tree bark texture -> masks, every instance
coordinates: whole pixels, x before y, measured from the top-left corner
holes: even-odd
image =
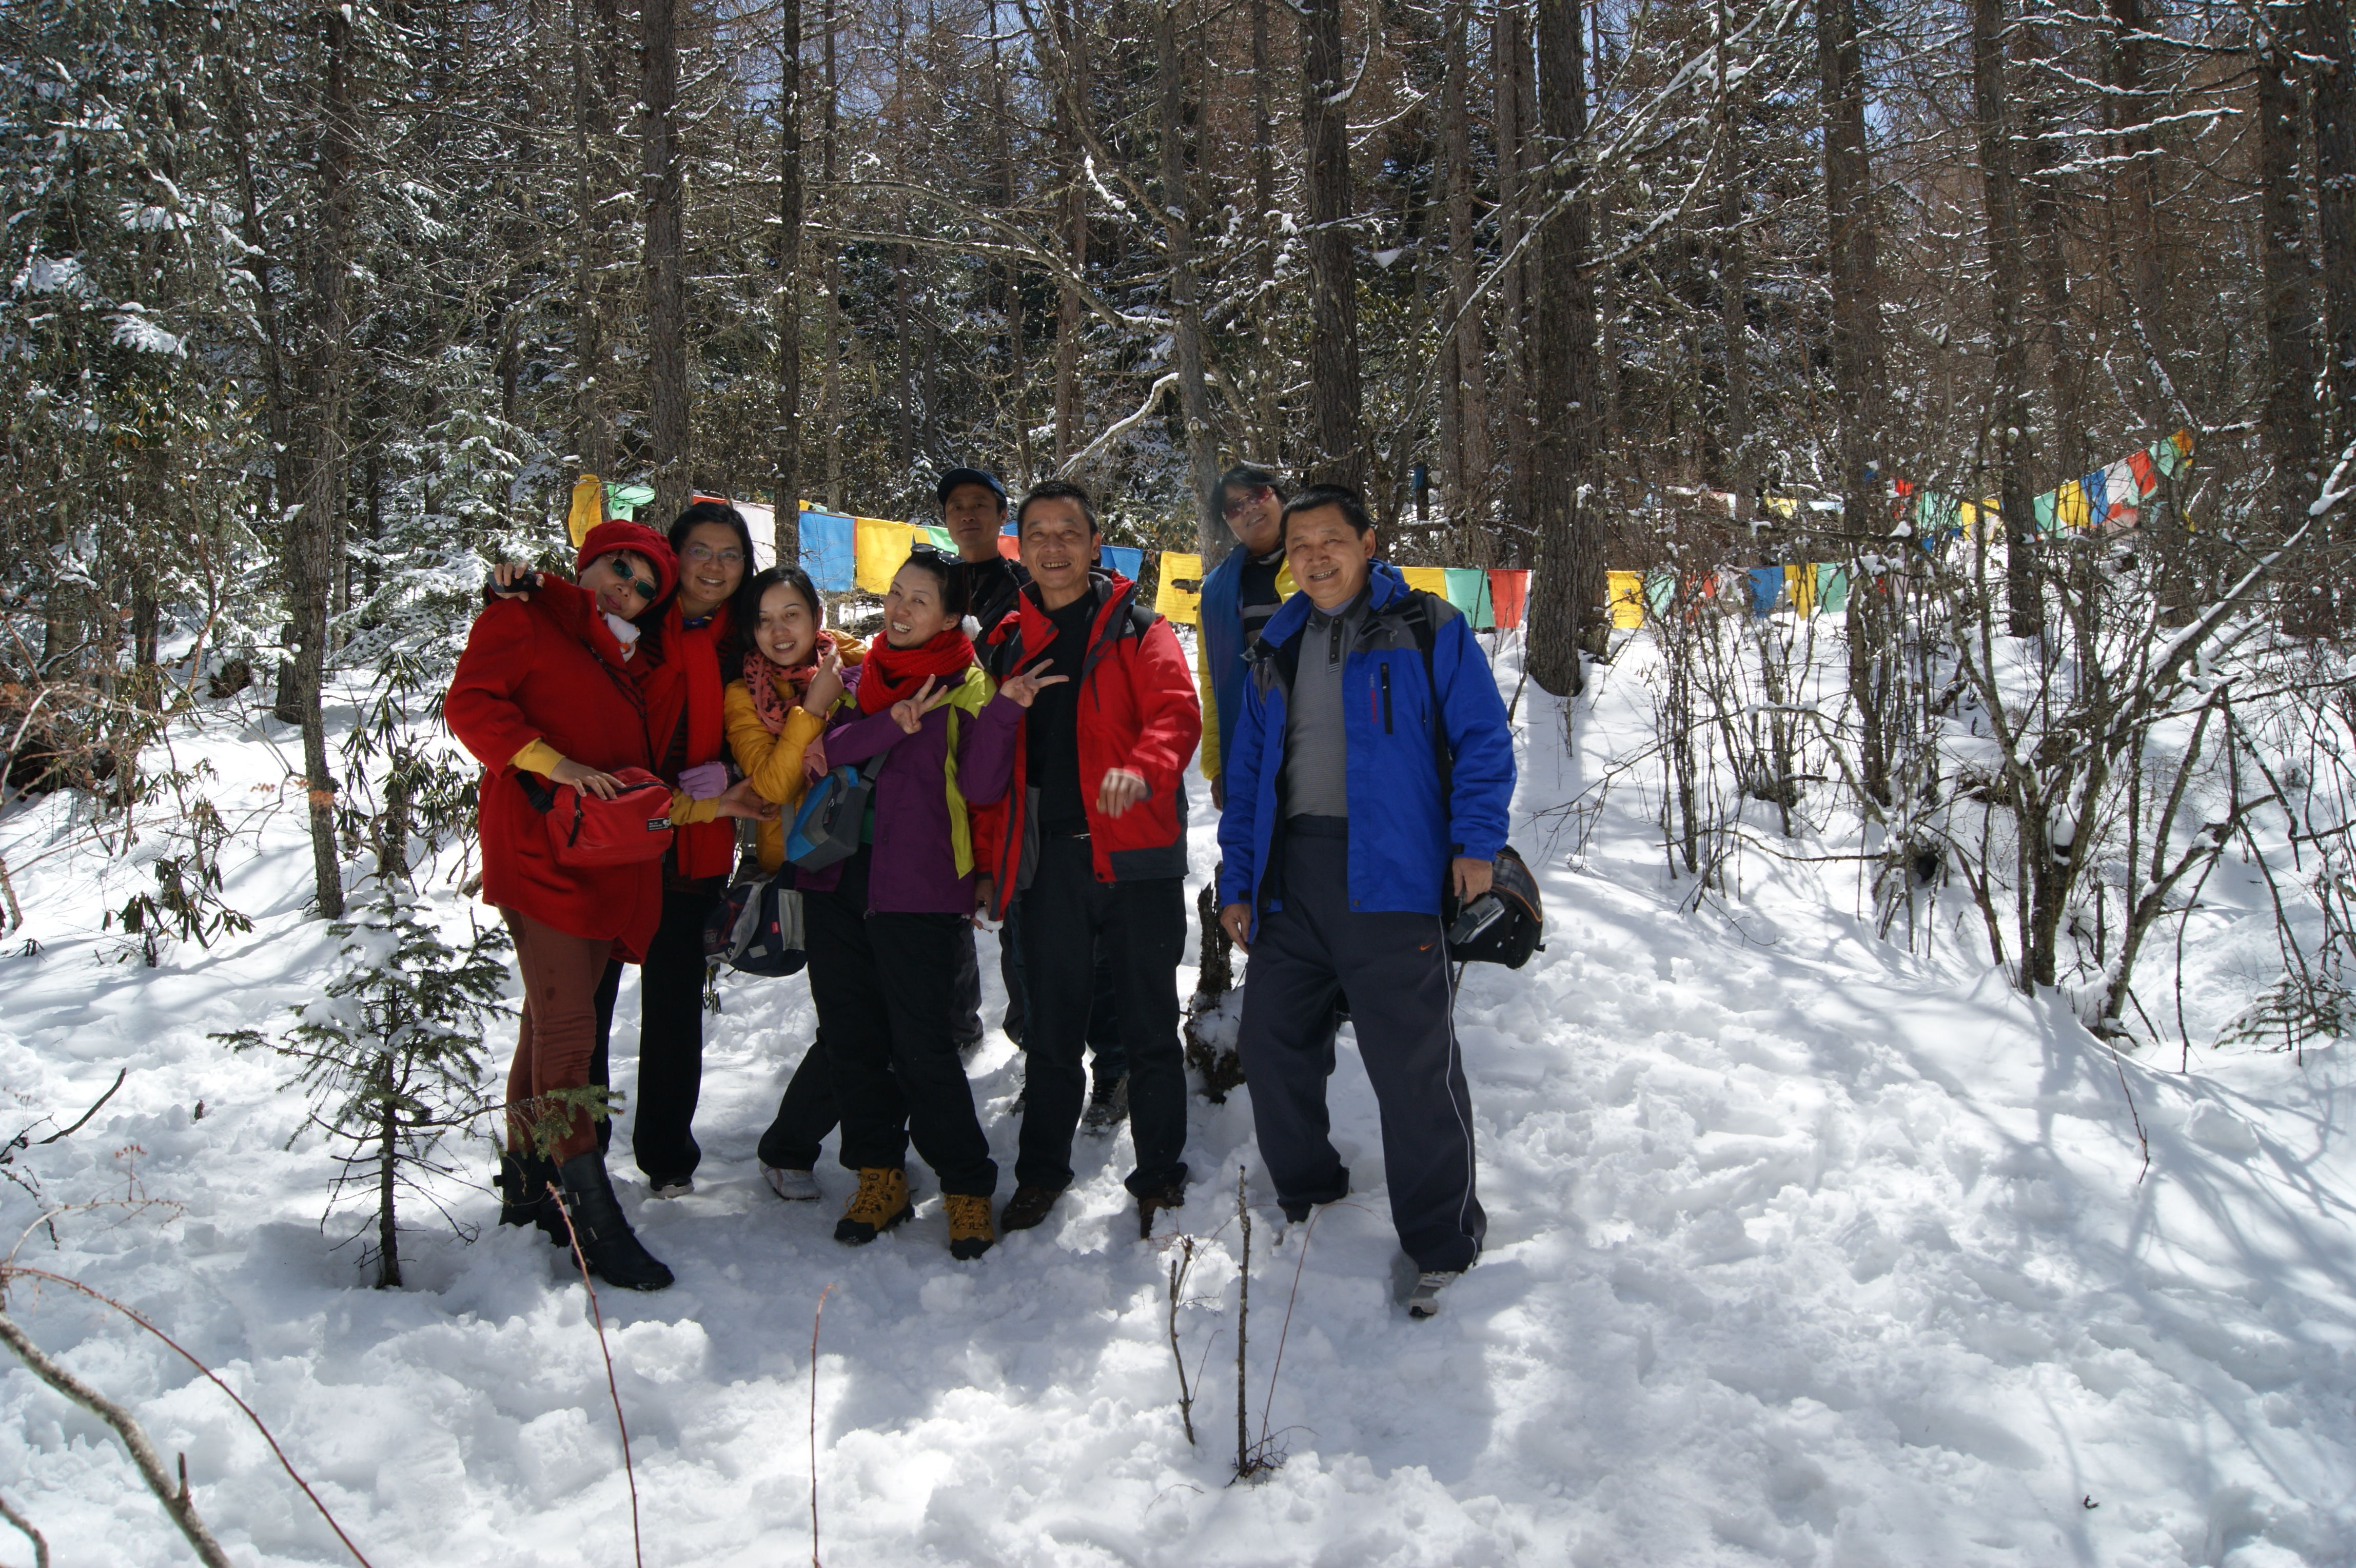
[[[1529,375],[1535,413],[1531,457],[1540,575],[1530,600],[1529,678],[1557,696],[1577,693],[1583,687],[1582,652],[1610,629],[1604,604],[1604,568],[1590,495],[1598,374],[1590,209],[1582,168],[1588,111],[1582,21],[1579,0],[1538,0],[1536,10],[1540,142],[1534,338]]]
[[[2260,13],[2265,27],[2253,39],[2256,105],[2262,274],[2265,294],[2266,394],[2260,426],[2261,443],[2271,469],[2279,528],[2285,537],[2305,524],[2317,490],[2319,444],[2315,403],[2318,349],[2300,184],[2300,91],[2295,77],[2301,7],[2276,4]],[[2336,628],[2332,586],[2321,574],[2310,574],[2294,588],[2284,626],[2295,635],[2324,635]]]
[[[1865,75],[1855,0],[1816,0],[1815,17],[1822,112],[1829,279],[1832,296],[1831,340],[1845,528],[1855,537],[1886,532],[1866,478],[1879,439],[1882,402],[1876,240],[1867,134]]]
[[[352,25],[339,9],[322,12],[325,47],[316,156],[320,201],[318,225],[309,260],[310,343],[298,373],[296,402],[299,458],[299,510],[290,530],[289,595],[294,645],[291,689],[302,735],[316,897],[322,918],[338,919],[345,911],[336,832],[337,783],[331,769],[324,725],[323,693],[331,607],[344,551],[344,466],[350,377],[348,283],[356,198],[357,136]]]
[[[641,0],[642,52],[641,121],[648,426],[656,526],[664,528],[685,509],[691,490],[687,323],[684,271],[684,173],[678,141],[679,54],[676,0]]]
[[[1364,489],[1368,467],[1365,448],[1355,259],[1353,196],[1347,124],[1349,89],[1343,37],[1342,0],[1308,0],[1301,26],[1302,58],[1302,127],[1305,159],[1310,328],[1307,363],[1312,419],[1311,449],[1301,468],[1307,481],[1345,483]]]
[[[801,116],[801,0],[779,0],[779,183],[776,295],[772,322],[776,342],[776,424],[772,442],[772,481],[776,559],[779,565],[795,565],[799,562],[798,524],[801,480],[802,308],[802,262],[805,200]]]
[[[1155,45],[1158,82],[1161,199],[1173,315],[1180,406],[1185,435],[1199,552],[1206,567],[1223,554],[1228,538],[1219,503],[1217,446],[1210,421],[1197,269],[1194,251],[1184,126],[1183,59],[1176,16],[1178,0],[1161,0],[1155,10]]]
[[[1482,265],[1474,231],[1476,171],[1473,167],[1469,96],[1471,0],[1455,0],[1449,9],[1444,80],[1444,140],[1449,255],[1448,308],[1453,322],[1450,367],[1453,373],[1454,438],[1441,456],[1447,471],[1450,518],[1461,542],[1461,560],[1484,565],[1493,558],[1492,532],[1481,524],[1495,487],[1489,449],[1485,335],[1477,288]]]
[[[2042,630],[2041,603],[2034,572],[2037,525],[2030,508],[2028,471],[2034,447],[2027,393],[2027,342],[2019,313],[2025,301],[2023,242],[2007,95],[2004,0],[1975,0],[1972,32],[1973,86],[1990,283],[1989,326],[1995,365],[1993,422],[1998,475],[1998,499],[2006,523],[2008,630],[2014,637],[2035,637]]]
[[[2356,438],[2356,46],[2352,46],[2348,0],[2309,0],[2310,50],[2321,59],[2310,78],[2310,116],[2316,155],[2320,279],[2324,294],[2326,381],[2330,422],[2328,430],[2329,453],[2335,461]]]
[[[1534,106],[1527,16],[1521,0],[1498,0],[1493,27],[1492,66],[1500,252],[1507,258],[1499,283],[1497,318],[1499,373],[1498,412],[1504,468],[1501,561],[1511,566],[1528,566],[1535,535],[1530,488],[1530,413],[1527,392],[1526,258],[1518,252],[1526,233],[1527,140]]]

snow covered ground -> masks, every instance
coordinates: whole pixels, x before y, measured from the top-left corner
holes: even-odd
[[[709,1038],[697,1194],[653,1204],[616,1142],[626,1206],[680,1283],[658,1295],[602,1294],[633,1446],[648,1564],[770,1564],[810,1552],[811,1314],[829,1285],[817,1375],[817,1480],[829,1564],[2237,1564],[2356,1562],[2356,1157],[2345,1047],[2120,1065],[2070,1016],[1954,960],[1910,957],[1851,916],[1853,867],[1754,867],[1740,895],[1688,913],[1630,795],[1610,800],[1581,844],[1533,814],[1574,797],[1646,724],[1640,648],[1608,672],[1572,758],[1555,703],[1523,692],[1526,763],[1515,832],[1550,900],[1549,949],[1524,971],[1472,970],[1458,1008],[1477,1117],[1490,1250],[1430,1324],[1405,1319],[1372,1099],[1345,1033],[1333,1120],[1362,1194],[1277,1249],[1245,1096],[1194,1109],[1188,1230],[1210,1240],[1178,1322],[1190,1361],[1207,1353],[1191,1448],[1175,1412],[1163,1251],[1139,1244],[1119,1181],[1128,1142],[1082,1143],[1080,1181],[1048,1224],[967,1265],[949,1260],[937,1194],[899,1234],[858,1251],[830,1240],[849,1176],[825,1167],[826,1204],[781,1205],[758,1182],[753,1144],[813,1026],[805,982],[727,980]],[[254,931],[143,968],[97,920],[145,871],[63,854],[18,874],[38,955],[0,957],[0,1086],[22,1114],[80,1111],[126,1066],[131,1079],[89,1128],[19,1157],[57,1202],[121,1194],[129,1176],[178,1212],[73,1217],[22,1256],[119,1294],[204,1358],[258,1410],[376,1565],[627,1563],[631,1514],[598,1350],[578,1280],[538,1236],[493,1229],[490,1195],[451,1189],[477,1241],[418,1234],[404,1292],[370,1291],[317,1224],[327,1166],[273,1060],[229,1055],[207,1032],[269,1021],[323,985],[337,944],[303,909],[309,855],[277,725],[182,740],[220,769],[216,799],[249,800],[225,890]],[[240,1562],[327,1564],[348,1559],[227,1401],[157,1345],[64,1293],[17,1290],[10,1310],[187,1459],[198,1506]],[[106,1431],[11,1362],[0,1373],[0,1492],[45,1529],[60,1563],[185,1563],[187,1553]],[[1256,1205],[1249,1417],[1288,1456],[1264,1481],[1234,1487],[1237,1168]],[[1013,1053],[995,1034],[973,1069],[994,1145],[1011,1162]],[[66,828],[72,803],[52,799],[0,823],[0,846],[20,868]],[[616,1087],[630,1088],[635,986],[616,1032]],[[0,1187],[9,1237],[35,1212],[22,1192]],[[1205,821],[1194,835],[1198,878],[1213,860]]]

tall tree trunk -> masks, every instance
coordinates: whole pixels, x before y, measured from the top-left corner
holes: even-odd
[[[2144,0],[2107,0],[2109,92],[2104,95],[2104,113],[2112,133],[2111,156],[2123,162],[2114,187],[2115,200],[2107,205],[2114,224],[2112,266],[2115,283],[2130,311],[2134,328],[2147,352],[2138,356],[2137,397],[2146,418],[2157,424],[2167,416],[2165,379],[2157,360],[2166,348],[2164,249],[2158,226],[2158,177],[2150,124],[2155,102],[2148,89],[2144,38]]]
[[[1500,559],[1513,566],[1529,565],[1535,534],[1531,506],[1530,459],[1531,413],[1528,400],[1527,260],[1519,254],[1526,231],[1528,140],[1534,100],[1530,81],[1531,41],[1522,0],[1498,0],[1493,27],[1492,70],[1499,215],[1499,251],[1506,259],[1500,282],[1498,312],[1499,429],[1505,467]]]
[[[572,33],[574,180],[574,220],[569,235],[574,246],[575,297],[574,443],[581,458],[580,469],[610,483],[613,476],[615,413],[607,306],[601,275],[605,252],[602,169],[604,140],[610,128],[609,113],[576,6],[576,24]]]
[[[1880,509],[1869,490],[1867,472],[1877,453],[1882,404],[1876,234],[1867,137],[1866,83],[1855,0],[1817,0],[1815,11],[1821,100],[1832,317],[1833,372],[1839,423],[1838,451],[1845,527],[1854,537],[1878,532]]]
[[[841,297],[842,285],[840,243],[828,240],[825,266],[824,330],[826,346],[821,394],[826,432],[826,466],[827,504],[831,511],[841,514],[844,505],[842,457],[841,341]],[[837,199],[839,121],[839,84],[837,60],[838,22],[835,0],[825,0],[823,14],[825,91],[822,156],[823,197],[831,209]]]
[[[376,1283],[377,1289],[398,1289],[403,1284],[400,1260],[396,1208],[400,1128],[397,1101],[393,1092],[391,1059],[389,1054],[379,1058],[378,1071],[380,1103],[378,1139],[378,1270]]]
[[[2091,466],[2084,410],[2083,343],[2072,328],[2067,226],[2068,203],[2060,171],[2067,152],[2047,107],[2053,71],[2046,31],[2025,23],[2019,29],[2019,45],[2032,75],[2031,91],[2018,96],[2022,108],[2015,145],[2027,153],[2029,167],[2022,179],[2016,154],[2014,177],[2022,186],[2019,214],[2023,240],[2032,245],[2031,258],[2042,306],[2039,333],[2044,343],[2048,392],[2052,407],[2052,436],[2046,460],[2072,478],[2086,473]]]
[[[1442,458],[1449,465],[1450,518],[1460,532],[1466,560],[1484,564],[1491,557],[1490,533],[1479,514],[1494,489],[1488,437],[1485,337],[1477,288],[1481,263],[1474,230],[1474,190],[1469,95],[1471,0],[1453,0],[1448,21],[1444,121],[1449,243],[1449,309],[1454,320],[1451,363],[1454,375],[1455,438]]]
[[[798,526],[800,490],[802,345],[801,306],[804,192],[801,123],[801,0],[779,0],[780,75],[778,92],[779,134],[779,199],[774,331],[776,335],[776,428],[773,436],[772,485],[776,559],[779,565],[794,565],[799,562]]]
[[[894,252],[894,328],[897,390],[894,425],[894,487],[904,506],[913,506],[921,488],[913,478],[917,441],[916,371],[913,338],[915,329],[913,285],[909,247],[900,243]]]
[[[1535,339],[1530,375],[1536,410],[1532,460],[1541,577],[1531,602],[1527,668],[1532,680],[1557,696],[1578,693],[1583,686],[1582,653],[1597,632],[1609,633],[1604,610],[1604,575],[1590,485],[1597,390],[1596,328],[1589,193],[1584,170],[1587,100],[1582,19],[1580,0],[1537,0],[1537,33],[1543,208],[1537,218]]]
[[[1250,158],[1254,208],[1250,231],[1254,237],[1255,291],[1251,314],[1257,345],[1251,456],[1270,467],[1281,463],[1284,443],[1279,395],[1287,359],[1272,341],[1275,315],[1275,269],[1280,230],[1275,194],[1277,159],[1271,96],[1272,70],[1268,0],[1251,0],[1253,138]]]
[[[2266,393],[2260,428],[2262,446],[2271,467],[2279,529],[2286,535],[2305,524],[2317,490],[2319,442],[2314,398],[2318,349],[2300,182],[2301,102],[2296,72],[2302,7],[2276,3],[2260,11],[2261,28],[2254,39],[2262,273],[2265,296]],[[2285,624],[2296,635],[2324,635],[2334,629],[2331,585],[2320,572],[2304,574]]]
[[[1866,81],[1855,0],[1815,0],[1815,23],[1823,132],[1833,370],[1844,526],[1854,550],[1865,551],[1887,532],[1886,508],[1869,475],[1879,439],[1883,401],[1876,239],[1867,134]],[[1889,800],[1889,720],[1884,699],[1890,688],[1895,631],[1889,586],[1861,572],[1850,593],[1847,629],[1850,696],[1859,718],[1860,783],[1875,800]]]
[[[1223,555],[1228,538],[1219,503],[1217,447],[1210,419],[1184,134],[1184,64],[1176,16],[1178,0],[1155,0],[1154,37],[1158,75],[1161,197],[1173,315],[1180,406],[1185,430],[1199,552],[1207,566]]]
[[[296,409],[300,457],[299,512],[294,523],[288,586],[294,642],[292,690],[301,725],[316,902],[323,918],[337,919],[345,913],[335,822],[337,789],[327,751],[322,699],[331,606],[343,553],[344,448],[350,381],[348,285],[356,197],[357,123],[353,26],[344,12],[331,7],[322,12],[326,48],[316,146],[320,209],[309,263],[310,342],[299,377]]]
[[[2352,45],[2348,0],[2309,0],[2310,50],[2321,59],[2312,75],[2310,116],[2315,147],[2318,220],[2326,333],[2326,384],[2329,406],[2329,451],[2335,460],[2356,438],[2356,45]]]
[[[683,251],[684,167],[678,145],[679,52],[676,23],[678,0],[640,0],[643,51],[641,91],[648,424],[656,525],[663,528],[685,508],[691,489],[687,326]]]
[[[1091,62],[1087,14],[1081,0],[1062,0],[1051,9],[1064,61],[1061,84],[1068,99],[1057,119],[1064,161],[1065,205],[1062,220],[1067,259],[1074,277],[1084,277],[1088,262],[1089,234],[1086,199],[1085,151],[1079,128],[1087,114],[1091,93]],[[1083,415],[1080,360],[1086,308],[1079,288],[1067,283],[1061,291],[1057,326],[1055,370],[1055,461],[1058,473],[1080,446],[1079,426]]]
[[[1719,54],[1717,97],[1719,144],[1719,255],[1720,329],[1724,341],[1725,420],[1720,438],[1725,478],[1736,499],[1733,514],[1737,522],[1749,520],[1758,488],[1756,467],[1751,449],[1752,415],[1748,340],[1747,170],[1742,144],[1749,91],[1735,81],[1730,67],[1732,21],[1726,0],[1717,0],[1716,21]]]
[[[1027,360],[1022,270],[1018,263],[1010,258],[1003,268],[1004,306],[1008,349],[1008,372],[1005,384],[1013,413],[1018,489],[1027,487],[1035,474],[1029,415]],[[1002,210],[1012,211],[1018,201],[1019,187],[1012,143],[1012,116],[1006,93],[1007,77],[998,40],[997,0],[991,0],[991,56],[993,106],[997,125],[1001,188],[999,198]]]
[[[1348,104],[1341,0],[1307,0],[1301,26],[1302,61],[1302,125],[1305,162],[1310,330],[1307,360],[1312,429],[1304,477],[1312,482],[1341,482],[1364,489],[1368,468],[1363,440],[1363,411],[1353,233],[1353,195],[1347,131]]]
[[[2042,632],[2042,606],[2034,569],[2037,535],[2027,477],[2033,449],[2027,394],[2026,335],[2018,316],[2025,298],[2023,243],[2005,70],[2005,0],[1975,0],[1972,38],[1974,99],[1990,278],[1990,330],[1995,365],[1993,420],[1999,476],[1999,505],[2007,525],[2007,590],[2008,630],[2015,637],[2035,637]]]

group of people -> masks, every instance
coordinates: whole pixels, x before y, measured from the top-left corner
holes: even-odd
[[[1324,1090],[1345,1009],[1378,1099],[1393,1219],[1419,1276],[1408,1310],[1422,1317],[1482,1247],[1469,1094],[1455,1037],[1442,901],[1483,893],[1504,839],[1515,772],[1507,714],[1463,617],[1384,563],[1362,498],[1344,486],[1314,486],[1287,499],[1274,474],[1248,465],[1225,475],[1218,497],[1238,545],[1204,581],[1195,669],[1132,581],[1101,565],[1099,521],[1085,489],[1050,479],[1012,502],[995,476],[955,468],[936,488],[955,553],[917,546],[894,577],[872,640],[827,627],[825,599],[794,565],[756,570],[745,521],[724,503],[696,502],[664,533],[619,519],[588,532],[571,579],[498,565],[444,703],[451,729],[482,764],[483,892],[512,932],[524,994],[499,1180],[504,1224],[538,1225],[612,1284],[659,1290],[673,1276],[635,1237],[609,1181],[599,1097],[622,965],[640,965],[642,1012],[631,1146],[656,1197],[692,1190],[707,923],[737,866],[740,818],[764,875],[786,872],[787,825],[818,779],[853,768],[871,784],[855,853],[818,869],[794,869],[817,1032],[758,1146],[765,1179],[780,1198],[815,1200],[820,1141],[839,1128],[839,1159],[858,1179],[834,1235],[862,1244],[913,1216],[908,1148],[933,1171],[957,1259],[1045,1220],[1072,1180],[1076,1132],[1127,1117],[1140,1236],[1187,1200],[1187,1101],[1177,980],[1187,940],[1188,763],[1197,760],[1219,814],[1218,919],[1249,959],[1238,1042],[1262,1154],[1288,1221],[1348,1192],[1350,1176],[1329,1138]],[[559,861],[542,817],[555,789],[613,797],[629,768],[669,787],[671,841],[661,860],[588,869]],[[999,1176],[963,1058],[981,1035],[976,928],[999,929],[1010,1032],[1026,1055],[1012,1194],[993,1215]],[[1019,558],[998,547],[1011,507]]]

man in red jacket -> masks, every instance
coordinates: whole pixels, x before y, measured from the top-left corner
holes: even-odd
[[[983,905],[998,915],[1019,897],[1030,1005],[1027,1087],[1013,1193],[1000,1222],[1009,1231],[1039,1225],[1073,1176],[1069,1156],[1087,1085],[1082,1066],[1098,944],[1106,950],[1116,983],[1137,1164],[1125,1184],[1139,1199],[1141,1235],[1149,1235],[1155,1213],[1183,1203],[1186,1092],[1175,978],[1186,939],[1184,769],[1201,736],[1201,714],[1191,674],[1172,628],[1138,603],[1136,584],[1096,568],[1098,537],[1089,497],[1077,486],[1052,480],[1031,489],[1017,512],[1022,558],[1032,582],[989,639],[988,667],[998,681],[1023,670],[1069,677],[1043,689],[1025,714],[1004,804],[985,813],[980,828]]]

